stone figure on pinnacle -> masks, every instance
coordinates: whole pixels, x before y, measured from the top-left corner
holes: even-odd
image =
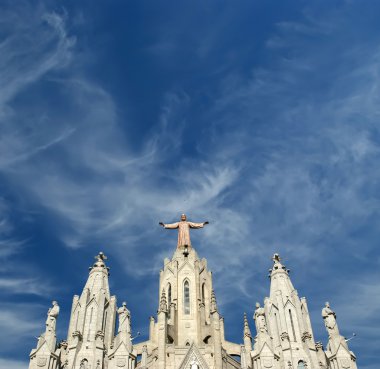
[[[52,307],[48,310],[47,314],[46,327],[46,331],[49,332],[55,332],[56,330],[56,320],[59,314],[60,309],[58,303],[55,301],[52,302]]]

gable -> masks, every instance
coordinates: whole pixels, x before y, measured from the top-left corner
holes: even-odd
[[[198,365],[198,369],[209,369],[208,365],[207,364],[199,350],[193,343],[190,347],[184,359],[178,369],[186,369],[191,368],[192,363],[193,364],[197,364]]]
[[[194,270],[193,266],[187,261],[185,262],[179,267],[178,271],[181,272],[179,271],[184,271],[188,270],[189,272],[193,272]]]

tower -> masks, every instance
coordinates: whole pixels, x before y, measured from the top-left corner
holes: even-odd
[[[231,357],[229,353],[240,353],[240,345],[226,342],[224,336],[224,322],[218,311],[216,297],[213,289],[211,272],[207,268],[207,263],[205,259],[200,259],[193,247],[178,246],[171,260],[165,259],[163,268],[160,273],[159,297],[157,319],[151,318],[150,323],[150,333],[149,340],[133,346],[138,354],[143,354],[144,346],[148,357],[144,364],[147,368],[168,369],[187,368],[192,361],[199,369],[240,368],[239,363]],[[142,363],[137,366],[142,368]],[[232,367],[229,362],[234,363]]]

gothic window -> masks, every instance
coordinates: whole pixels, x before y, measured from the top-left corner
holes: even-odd
[[[293,337],[293,341],[296,342],[296,337],[294,325],[292,314],[291,310],[289,309],[290,322],[291,324]]]
[[[297,369],[306,369],[306,366],[304,361],[302,360],[301,359],[298,363]]]
[[[168,302],[168,303],[169,310],[168,315],[170,319],[170,311],[171,311],[170,307],[172,300],[172,292],[171,285],[169,282],[167,290]]]
[[[187,280],[185,280],[184,284],[184,288],[183,290],[184,294],[184,298],[183,302],[184,306],[184,314],[186,315],[190,314],[190,292],[189,281]]]
[[[168,298],[168,302],[169,308],[172,301],[172,292],[171,285],[169,282],[167,292]]]

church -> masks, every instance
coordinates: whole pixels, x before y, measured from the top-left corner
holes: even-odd
[[[191,243],[190,232],[191,228],[203,228],[209,222],[197,223],[189,222],[184,214],[178,222],[171,224],[159,223],[166,229],[178,229],[178,243],[171,259],[165,259],[159,278],[159,298],[156,317],[151,316],[149,322],[149,340],[134,344],[131,335],[131,314],[125,303],[118,303],[116,296],[112,296],[109,287],[109,269],[106,264],[107,257],[101,252],[96,256],[96,261],[90,269],[87,281],[80,296],[75,294],[73,300],[67,338],[57,343],[56,328],[60,305],[54,300],[52,307],[48,310],[45,331],[39,336],[36,348],[31,351],[29,369],[234,369],[357,369],[355,354],[349,349],[346,339],[339,332],[336,315],[327,302],[321,311],[327,332],[328,340],[326,347],[315,341],[306,299],[299,296],[279,255],[275,253],[270,271],[270,292],[262,304],[256,303],[253,319],[256,333],[252,335],[248,317],[244,314],[241,342],[231,342],[225,339],[224,321],[218,310],[217,298],[213,289],[212,273],[208,269],[206,259],[200,258]]]

